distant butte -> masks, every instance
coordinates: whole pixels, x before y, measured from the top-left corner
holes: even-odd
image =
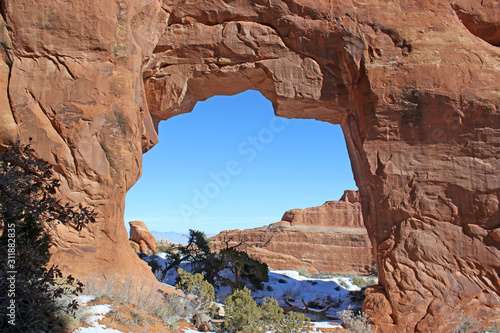
[[[238,249],[246,252],[253,258],[266,263],[273,269],[282,270],[296,270],[305,269],[310,273],[341,273],[356,272],[364,274],[370,274],[375,263],[375,259],[369,238],[363,224],[361,208],[358,191],[346,191],[339,201],[327,201],[324,205],[303,209],[295,209],[285,212],[281,221],[262,227],[252,229],[223,231],[210,239],[213,250],[219,250],[241,244]]]

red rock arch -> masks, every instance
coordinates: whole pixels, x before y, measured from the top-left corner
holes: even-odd
[[[66,270],[81,276],[98,267],[108,276],[132,270],[152,280],[146,265],[137,259],[128,245],[123,221],[124,195],[141,174],[141,155],[157,142],[156,127],[159,121],[190,110],[196,102],[217,94],[231,94],[255,88],[273,102],[277,116],[310,118],[342,124],[363,206],[365,222],[378,256],[380,286],[370,291],[363,307],[383,332],[450,331],[462,316],[470,315],[486,324],[500,315],[500,180],[499,49],[481,39],[485,30],[472,34],[459,19],[472,16],[476,25],[498,30],[498,10],[483,7],[478,0],[469,16],[467,6],[442,0],[430,2],[393,2],[373,0],[346,4],[342,1],[275,0],[257,1],[236,0],[176,1],[46,1],[2,0],[1,7],[4,20],[2,33],[3,57],[0,104],[2,146],[33,136],[38,154],[55,165],[63,183],[61,194],[68,202],[92,204],[100,214],[100,221],[89,230],[81,233],[58,227],[54,260]]]

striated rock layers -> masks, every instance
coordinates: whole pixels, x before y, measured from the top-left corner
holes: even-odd
[[[156,240],[154,236],[150,233],[147,227],[144,222],[140,221],[129,221],[130,229],[130,241],[137,243],[139,247],[140,252],[147,253],[148,249],[155,253],[157,252],[156,247]]]
[[[80,232],[60,225],[54,230],[55,242],[53,261],[66,271],[81,276],[97,269],[104,277],[134,275],[154,281],[149,268],[136,257],[129,245],[123,219],[125,193],[141,175],[142,154],[157,143],[157,122],[191,110],[195,103],[217,94],[233,94],[256,88],[273,103],[276,115],[291,118],[310,118],[342,125],[363,209],[363,219],[377,256],[380,286],[371,290],[363,306],[383,332],[450,332],[465,315],[477,319],[485,328],[500,316],[500,98],[499,1],[462,0],[404,1],[379,0],[353,1],[331,0],[168,0],[67,0],[63,1],[1,0],[0,113],[0,146],[33,138],[37,154],[54,165],[61,181],[60,195],[67,203],[93,205],[100,216],[96,224]]]
[[[328,272],[333,273],[355,271],[361,273],[370,273],[375,262],[370,241],[363,224],[361,208],[357,191],[346,191],[340,201],[329,201],[321,206],[302,209],[293,209],[284,213],[282,221],[254,229],[224,231],[211,238],[213,250],[218,250],[238,245],[238,249],[245,251],[253,258],[266,263],[273,269],[305,269],[310,273]]]

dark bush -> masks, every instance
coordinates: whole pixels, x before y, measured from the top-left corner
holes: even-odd
[[[260,290],[263,289],[263,283],[269,281],[269,269],[267,264],[258,261],[249,257],[247,253],[233,248],[229,248],[220,251],[220,256],[229,263],[228,267],[233,271],[235,275],[234,288],[240,288],[243,286],[242,279],[246,279],[256,288]]]
[[[74,301],[64,304],[60,302],[63,296],[80,293],[83,285],[71,276],[63,276],[59,268],[49,264],[51,241],[49,230],[54,224],[62,223],[72,226],[79,232],[88,224],[95,221],[95,212],[81,206],[75,208],[61,203],[55,196],[59,183],[53,176],[52,168],[47,162],[35,157],[34,152],[29,146],[19,146],[8,149],[0,156],[0,228],[3,232],[0,238],[0,290],[5,291],[0,294],[1,319],[0,328],[1,332],[55,332],[62,327],[62,318],[76,309],[79,305]],[[15,310],[7,309],[15,301]]]
[[[365,298],[365,294],[364,293],[366,288],[363,288],[363,289],[355,291],[349,291],[349,296],[351,301],[357,303],[361,303],[363,302]]]

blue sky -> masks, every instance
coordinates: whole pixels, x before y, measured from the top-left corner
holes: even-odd
[[[216,96],[197,104],[191,113],[180,115],[160,123],[159,134],[160,142],[144,155],[142,176],[129,192],[126,199],[125,222],[136,220],[144,221],[150,230],[184,232],[191,228],[211,234],[227,229],[242,229],[256,227],[279,221],[286,210],[320,205],[329,200],[338,200],[345,189],[356,189],[342,131],[340,126],[314,120],[286,119],[274,116],[271,103],[257,91],[247,91],[234,96]]]

